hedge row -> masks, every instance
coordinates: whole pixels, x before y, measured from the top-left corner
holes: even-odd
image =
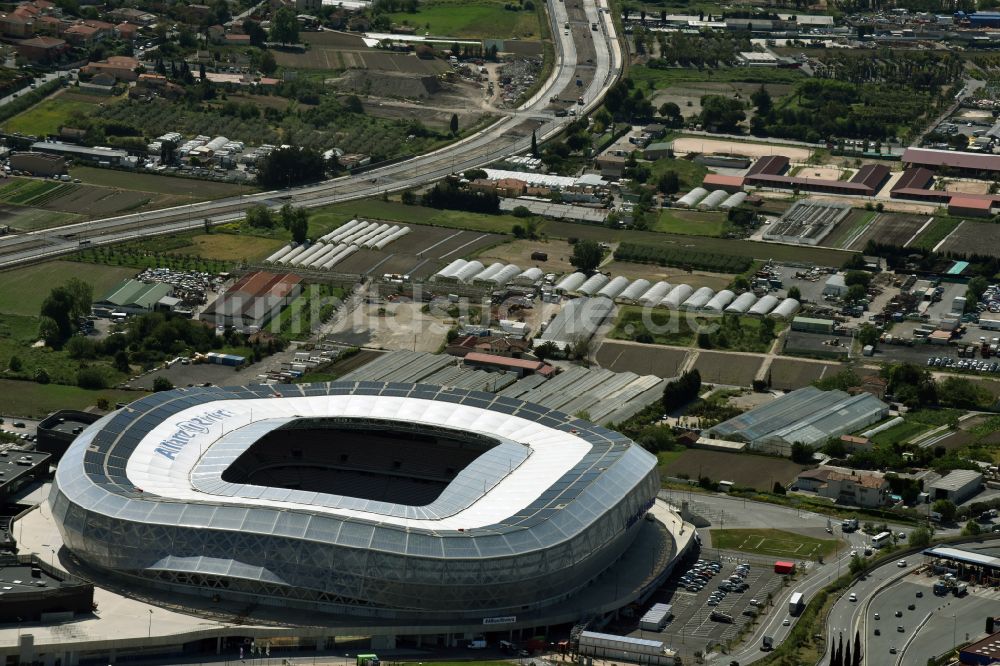
[[[634,243],[624,242],[615,250],[614,256],[616,260],[685,268],[722,273],[742,273],[750,268],[752,261],[749,257],[692,251],[643,245]]]

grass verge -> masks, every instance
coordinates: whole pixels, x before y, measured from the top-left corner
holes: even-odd
[[[840,549],[844,545],[837,539],[819,539],[781,530],[771,529],[711,529],[712,548],[753,553],[767,556],[782,557],[799,560],[813,560],[830,555]]]

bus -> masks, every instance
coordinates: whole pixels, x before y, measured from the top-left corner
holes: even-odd
[[[891,540],[891,536],[892,536],[890,532],[883,532],[878,534],[872,538],[872,546],[875,548],[881,548],[888,544]]]

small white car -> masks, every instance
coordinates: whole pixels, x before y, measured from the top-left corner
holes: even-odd
[[[897,561],[897,567],[902,568],[906,568],[907,564],[906,560],[900,559],[902,560]]]
[[[857,601],[857,597],[856,593],[851,593],[848,598],[850,602],[855,602]]]

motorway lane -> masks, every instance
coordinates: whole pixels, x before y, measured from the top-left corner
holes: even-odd
[[[572,118],[556,118],[547,107],[549,97],[571,87],[575,95],[576,51],[572,30],[567,37],[561,27],[568,17],[566,3],[559,0],[550,0],[549,14],[557,46],[554,73],[539,92],[512,114],[473,136],[431,153],[354,176],[343,177],[314,185],[229,198],[66,226],[0,239],[0,267],[12,266],[75,251],[79,247],[78,238],[88,238],[93,245],[118,242],[124,238],[170,232],[203,224],[206,218],[216,221],[241,217],[247,207],[259,203],[278,206],[287,201],[301,206],[312,207],[370,197],[423,185],[452,173],[487,164],[505,156],[530,150],[532,130],[536,130],[538,139],[544,140],[558,133]],[[602,29],[582,38],[592,40],[595,54],[594,77],[582,93],[586,103],[580,111],[590,111],[620,72],[621,53],[608,15],[602,13]],[[585,18],[597,18],[598,9],[593,2],[584,2]],[[45,242],[43,247],[19,247],[25,236]],[[619,70],[610,70],[612,63],[618,63]]]

